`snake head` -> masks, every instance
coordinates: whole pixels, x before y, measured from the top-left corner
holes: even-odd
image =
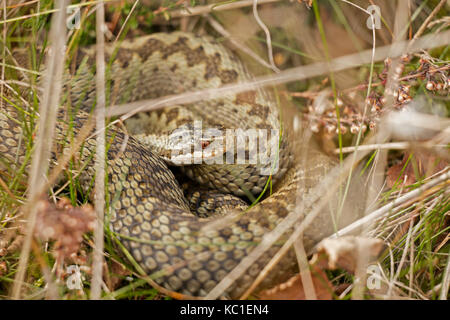
[[[214,163],[214,161],[221,159],[224,153],[224,144],[225,138],[223,128],[203,128],[201,121],[195,121],[181,125],[170,133],[168,141],[168,147],[170,150],[170,155],[166,161],[175,166],[209,163]]]

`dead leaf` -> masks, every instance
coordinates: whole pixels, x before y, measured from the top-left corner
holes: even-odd
[[[395,185],[396,181],[401,184],[410,185],[417,182],[417,176],[424,178],[442,170],[448,165],[448,162],[442,159],[438,159],[435,155],[424,151],[415,151],[405,168],[405,165],[411,153],[405,153],[402,162],[390,167],[387,171],[387,185],[390,189]]]
[[[280,284],[273,288],[262,291],[259,295],[261,300],[306,300],[305,294],[302,281],[301,276],[297,274],[284,283]],[[326,273],[322,269],[317,266],[311,266],[312,268],[311,274],[316,296],[318,300],[331,300],[333,291],[334,291],[333,286],[328,279]]]
[[[95,225],[95,213],[91,205],[85,205],[81,207],[73,207],[68,199],[61,199],[56,205],[51,203],[46,200],[40,200],[37,204],[37,217],[35,231],[36,236],[42,240],[47,241],[51,239],[56,241],[54,248],[58,260],[62,261],[67,257],[78,251],[82,242],[82,237],[85,232],[92,231]]]
[[[346,236],[335,239],[326,239],[319,243],[317,251],[312,258],[310,263],[315,264],[323,269],[333,270],[338,268],[342,268],[354,274],[356,267],[359,253],[362,252],[366,253],[368,257],[375,258],[379,255],[384,246],[384,242],[379,239],[361,237],[351,236]]]
[[[308,9],[312,7],[312,0],[297,0],[299,4],[304,3],[307,7]]]
[[[113,291],[117,289],[119,285],[126,276],[130,276],[133,273],[129,270],[123,265],[113,260],[112,261],[110,271],[110,273],[104,273],[107,277],[106,281],[110,290]]]
[[[7,266],[5,261],[1,261],[0,264],[0,276],[2,276],[6,274],[8,270]]]

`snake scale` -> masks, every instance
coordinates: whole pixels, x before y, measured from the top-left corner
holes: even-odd
[[[295,206],[299,195],[303,195],[323,177],[334,163],[330,158],[318,152],[310,152],[307,162],[302,165],[293,163],[286,133],[282,135],[279,153],[279,169],[273,176],[274,192],[256,205],[235,217],[230,223],[215,229],[203,228],[219,218],[214,212],[207,217],[199,217],[191,212],[189,203],[163,156],[168,133],[181,126],[188,126],[191,121],[201,119],[204,127],[237,128],[280,129],[280,119],[277,105],[269,90],[258,89],[244,94],[230,94],[222,98],[210,100],[187,106],[175,106],[151,112],[140,112],[127,122],[129,137],[121,126],[112,126],[107,132],[108,149],[107,168],[110,227],[148,275],[160,271],[156,281],[167,289],[195,296],[204,296],[222,280]],[[106,48],[107,61],[113,61],[107,74],[108,84],[107,105],[118,104],[188,91],[216,87],[229,83],[247,81],[251,76],[237,57],[213,39],[180,32],[155,34],[122,42],[118,51],[111,46]],[[250,193],[256,196],[263,190],[269,176],[258,174],[259,166],[252,164],[195,164],[183,167],[184,172],[199,183],[225,194],[211,204],[218,210],[235,201],[243,201],[235,197]],[[95,51],[86,48],[77,55],[77,71],[69,79],[66,86],[72,110],[79,109],[70,128],[64,120],[68,113],[61,112],[56,129],[57,146],[67,142],[70,129],[76,136],[95,104],[94,70]],[[9,103],[3,103],[0,111],[0,163],[24,163],[23,138],[23,114]],[[282,244],[282,239],[262,255],[226,292],[227,297],[236,298],[245,291]],[[92,158],[96,148],[95,136],[85,140],[78,161],[86,165],[81,174],[80,183],[87,191],[92,185],[92,178],[95,173]],[[305,246],[309,248],[331,231],[329,219],[322,215],[304,232]],[[286,278],[286,272],[296,266],[296,260],[291,251],[260,286],[268,286],[273,280]]]

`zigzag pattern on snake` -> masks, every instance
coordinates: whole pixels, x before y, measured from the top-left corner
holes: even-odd
[[[147,274],[164,271],[155,281],[168,289],[195,296],[204,296],[262,241],[265,234],[272,229],[295,207],[299,195],[303,195],[320,180],[333,163],[327,156],[311,151],[306,168],[293,163],[286,135],[282,136],[279,153],[279,169],[274,174],[275,192],[253,207],[234,218],[230,224],[217,229],[202,229],[209,223],[218,219],[213,212],[211,217],[201,218],[193,214],[180,186],[164,160],[169,133],[196,120],[202,120],[202,126],[236,129],[281,129],[278,108],[269,90],[260,89],[237,95],[231,94],[223,98],[210,100],[187,106],[175,106],[156,111],[138,114],[127,122],[129,138],[119,125],[113,127],[106,133],[109,144],[107,166],[110,227]],[[106,104],[118,104],[188,91],[216,87],[228,83],[245,81],[252,78],[237,57],[226,48],[210,38],[177,32],[170,34],[156,34],[137,39],[124,41],[117,52],[112,46],[106,48],[107,59],[113,61],[107,76],[109,87]],[[217,208],[236,200],[230,194],[241,196],[250,193],[257,196],[265,186],[268,176],[259,174],[261,166],[252,164],[196,164],[183,167],[184,172],[200,184],[227,194],[217,199]],[[95,105],[94,66],[94,51],[86,48],[77,56],[77,73],[68,78],[66,88],[70,93],[70,105],[77,110],[72,129],[67,126],[67,113],[62,113],[56,129],[58,146],[68,142],[68,132],[73,130],[76,135]],[[13,168],[16,160],[23,164],[25,152],[22,141],[24,126],[18,119],[24,118],[11,104],[3,103],[0,112],[0,165],[10,163],[5,168]],[[229,297],[238,298],[281,246],[282,240],[265,253],[226,291]],[[96,148],[95,137],[85,140],[78,161],[86,166],[81,175],[81,185],[88,191],[94,175],[92,156]],[[327,217],[320,216],[305,232],[305,246],[309,248],[331,231]],[[264,281],[260,287],[269,285],[275,279],[282,279],[297,263],[290,253]]]

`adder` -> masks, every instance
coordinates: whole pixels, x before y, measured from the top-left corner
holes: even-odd
[[[156,281],[167,289],[195,296],[204,296],[213,288],[261,242],[264,236],[295,208],[298,202],[326,173],[335,163],[331,158],[317,151],[309,152],[307,161],[302,163],[293,158],[294,153],[287,134],[290,129],[281,126],[279,109],[273,94],[269,89],[259,89],[240,94],[234,94],[185,106],[175,106],[151,112],[140,112],[126,122],[127,131],[120,126],[112,126],[107,131],[107,179],[109,228],[115,233],[144,271],[150,275],[159,272]],[[218,87],[228,83],[248,81],[252,77],[236,55],[213,39],[180,32],[154,34],[140,38],[123,41],[117,51],[113,46],[106,46],[107,61],[111,61],[107,74],[107,105],[119,104],[193,90]],[[180,142],[172,135],[179,128],[192,134],[192,123],[201,120],[201,130],[209,128],[236,129],[278,132],[276,148],[270,147],[255,152],[275,152],[276,158],[268,163],[227,163],[227,159],[236,160],[239,147],[246,157],[253,151],[239,143],[236,148],[224,149],[223,153],[216,154],[215,160],[223,159],[223,163],[208,163],[203,158],[201,163],[188,164],[181,166],[183,172],[200,185],[198,190],[188,190],[189,200],[169,167],[175,164],[170,157],[171,147]],[[95,104],[95,51],[90,47],[77,54],[77,72],[67,77],[65,88],[69,95],[60,114],[56,129],[56,145],[69,144],[72,131],[76,136]],[[25,152],[21,139],[24,132],[23,115],[11,104],[3,102],[0,112],[0,164],[12,171],[16,160],[23,164]],[[283,237],[259,258],[224,294],[236,299],[245,291],[282,244]],[[80,176],[80,185],[88,191],[95,173],[92,155],[96,149],[95,136],[85,140],[79,156],[80,167],[84,167]],[[322,213],[304,233],[305,248],[310,248],[333,230],[330,216]],[[296,265],[295,256],[290,251],[259,287],[264,287],[285,277]],[[236,218],[218,228],[204,228],[228,213],[233,212]],[[247,209],[246,197],[256,197],[266,188],[262,201]],[[206,150],[211,141],[200,137],[202,148]],[[66,119],[74,113],[72,126]],[[275,186],[270,195],[270,183]]]

